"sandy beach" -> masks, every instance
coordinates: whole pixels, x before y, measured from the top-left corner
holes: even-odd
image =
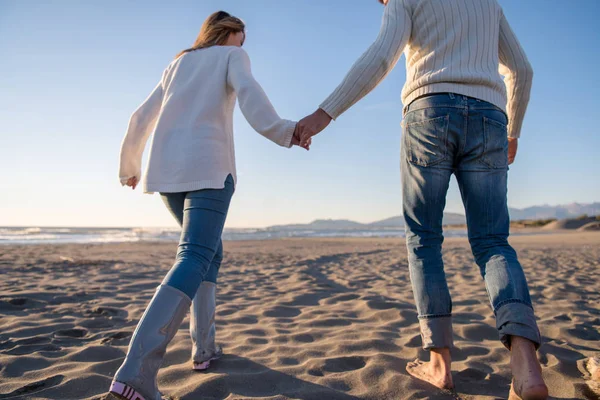
[[[445,242],[444,257],[454,304],[454,329],[453,372],[457,393],[447,395],[409,377],[405,370],[406,363],[423,356],[403,239],[299,239],[264,241],[227,242],[218,290],[217,339],[227,354],[207,373],[192,372],[187,317],[169,348],[158,381],[162,392],[183,400],[202,399],[500,399],[508,397],[510,378],[509,353],[499,342],[484,285],[465,238]],[[137,243],[101,245],[12,245],[0,247],[0,399],[101,399],[124,356],[130,336],[150,297],[173,261],[176,244]],[[552,399],[598,399],[587,387],[582,370],[583,360],[600,352],[600,233],[571,232],[512,237],[511,242],[516,247],[527,275],[544,343],[539,354]]]

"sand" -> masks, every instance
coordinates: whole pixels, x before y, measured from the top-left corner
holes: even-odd
[[[453,374],[458,393],[449,396],[411,378],[405,371],[406,363],[427,354],[422,352],[403,239],[302,239],[255,242],[227,242],[218,293],[217,337],[227,354],[207,373],[192,372],[187,317],[169,348],[158,378],[161,391],[184,400],[199,399],[495,399],[508,397],[510,380],[509,353],[499,342],[484,286],[465,239],[448,239],[445,244],[444,257],[454,302],[455,341]],[[131,334],[149,299],[174,259],[175,244],[137,244],[0,246],[0,399],[102,399],[112,377],[122,360]],[[600,347],[600,233],[573,232],[511,238],[527,273],[544,341],[539,354],[552,398],[563,399],[598,398],[584,381],[584,359],[597,355]]]

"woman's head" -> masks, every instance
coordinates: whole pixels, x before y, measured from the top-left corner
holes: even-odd
[[[212,14],[204,21],[199,34],[191,48],[184,50],[178,54],[176,58],[188,52],[204,48],[220,45],[222,46],[227,45],[241,47],[245,40],[245,26],[242,20],[231,15],[224,11],[219,11]]]

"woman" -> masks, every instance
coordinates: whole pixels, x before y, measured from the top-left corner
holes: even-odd
[[[162,399],[157,387],[156,377],[168,344],[173,338],[193,301],[190,329],[194,344],[193,358],[195,369],[208,367],[211,360],[220,357],[221,351],[214,343],[215,284],[222,256],[221,236],[236,180],[233,135],[233,111],[237,96],[243,114],[254,129],[280,146],[289,147],[299,142],[294,136],[296,123],[279,117],[262,89],[252,76],[248,55],[241,48],[245,39],[245,27],[243,21],[222,11],[210,15],[204,23],[193,47],[181,52],[166,69],[158,85],[131,118],[121,149],[120,182],[135,189],[140,179],[142,154],[150,132],[153,137],[144,187],[146,193],[160,192],[163,200],[182,228],[175,264],[157,289],[132,337],[126,358],[117,372],[111,385],[109,398],[152,400]]]

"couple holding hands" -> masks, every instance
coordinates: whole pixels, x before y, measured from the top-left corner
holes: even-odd
[[[164,202],[183,229],[174,264],[154,294],[131,339],[128,352],[111,385],[109,398],[147,400],[162,399],[155,380],[166,350],[190,308],[193,369],[204,370],[223,353],[215,341],[216,282],[223,255],[221,236],[236,182],[233,131],[233,112],[237,98],[241,111],[254,130],[282,147],[300,146],[309,150],[311,138],[374,89],[394,67],[404,51],[408,76],[403,90],[402,189],[410,274],[424,348],[430,351],[430,362],[416,361],[407,365],[409,375],[443,389],[454,389],[451,371],[452,325],[452,303],[446,280],[442,258],[442,219],[450,177],[455,173],[466,211],[469,241],[487,288],[500,339],[510,352],[513,380],[510,397],[532,400],[548,397],[536,351],[541,342],[525,276],[514,250],[508,243],[507,171],[515,157],[522,124],[530,94],[533,72],[524,52],[496,0],[379,0],[384,6],[383,22],[377,39],[355,63],[341,83],[313,114],[297,122],[280,118],[261,87],[252,76],[249,56],[242,48],[246,38],[244,21],[220,10],[207,18],[193,46],[181,52],[166,68],[158,85],[132,116],[120,153],[120,182],[135,189],[141,179],[141,159],[148,137],[153,136],[148,164],[143,184],[145,193],[159,192]]]

